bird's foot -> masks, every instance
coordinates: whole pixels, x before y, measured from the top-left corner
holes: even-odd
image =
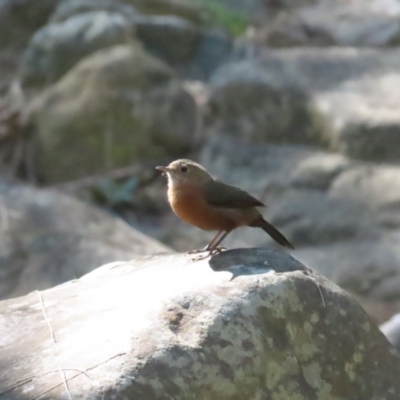
[[[195,250],[191,250],[185,253],[184,254],[184,255],[188,255],[202,253],[208,250],[206,249],[193,249]]]
[[[224,251],[227,251],[227,248],[222,246],[219,246],[215,248],[208,252],[211,254],[209,255],[213,255],[218,254]]]
[[[199,250],[195,250],[185,253],[185,255],[188,255],[202,253],[207,253],[205,254],[200,254],[190,259],[189,262],[193,262],[200,261],[212,256],[220,253],[227,250],[225,247],[219,246],[211,250],[205,249]]]

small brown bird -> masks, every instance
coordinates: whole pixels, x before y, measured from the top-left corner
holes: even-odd
[[[236,228],[244,226],[257,227],[262,229],[281,245],[293,249],[292,245],[276,228],[266,221],[256,207],[262,207],[264,204],[243,190],[224,183],[211,176],[204,167],[193,161],[185,159],[180,159],[171,163],[166,167],[156,167],[156,169],[164,172],[168,177],[168,199],[171,206],[176,215],[186,222],[206,231],[219,231],[204,250],[212,253],[229,233]]]

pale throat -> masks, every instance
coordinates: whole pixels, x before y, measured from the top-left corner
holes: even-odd
[[[198,193],[198,189],[197,185],[187,180],[181,180],[174,178],[168,177],[168,198],[172,205],[173,204],[182,201],[187,200],[191,198]]]

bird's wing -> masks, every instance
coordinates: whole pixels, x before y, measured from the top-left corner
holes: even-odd
[[[212,180],[206,184],[205,189],[205,196],[208,203],[212,205],[217,207],[236,208],[245,208],[250,207],[265,206],[262,202],[258,200],[243,190],[233,186],[224,183],[218,180]]]

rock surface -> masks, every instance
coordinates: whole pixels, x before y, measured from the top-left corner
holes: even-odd
[[[209,0],[0,0],[0,162],[12,160],[11,170],[50,182],[68,180],[154,158],[198,157],[214,174],[249,191],[267,203],[266,216],[295,243],[297,256],[351,292],[377,322],[381,323],[400,310],[400,257],[399,176],[400,144],[399,120],[400,98],[396,89],[399,85],[400,55],[398,48],[399,2],[395,0]],[[131,42],[135,26],[142,28],[140,41],[144,49],[134,56],[108,49],[84,71],[77,64],[66,72],[74,75],[73,84],[61,77],[51,88],[31,87],[24,94],[37,108],[31,121],[35,130],[14,128],[14,120],[5,118],[8,105],[6,95],[11,81],[19,79],[18,67],[23,49],[34,32],[48,24],[62,26],[72,19],[89,18],[94,12],[124,19],[129,25]],[[136,192],[143,190],[123,216],[138,228],[182,251],[204,246],[213,235],[182,223],[170,212],[161,178],[155,185],[144,179]],[[261,231],[251,228],[234,231],[224,243],[227,247],[272,245]],[[118,213],[136,180],[117,182],[103,187],[106,200]],[[31,133],[38,134],[37,170],[32,163]],[[227,32],[243,32],[243,20],[250,21],[245,35],[239,38]],[[356,162],[350,158],[382,163],[392,162],[396,165]],[[148,48],[169,65],[148,56]],[[296,46],[291,49],[271,49],[271,45]],[[223,140],[230,144],[219,147],[210,143]],[[288,143],[283,146],[267,145],[263,142]],[[260,48],[254,40],[269,46]],[[321,146],[335,154],[321,152]],[[208,137],[202,148],[205,133]]]
[[[400,38],[400,10],[399,3],[394,0],[350,0],[346,1],[328,0],[318,0],[295,6],[284,6],[272,22],[264,24],[257,35],[259,41],[275,46],[299,46],[303,45],[320,46],[378,46],[397,45]]]
[[[259,142],[268,141],[281,143],[290,142],[300,143],[309,141],[314,132],[313,122],[310,118],[307,106],[307,100],[305,92],[299,88],[297,84],[292,85],[286,76],[282,77],[282,71],[268,71],[268,68],[259,67],[257,61],[244,61],[240,63],[233,63],[224,65],[211,76],[211,93],[208,105],[209,112],[208,121],[209,125],[208,130],[210,135],[223,134],[228,133],[236,138],[241,138],[250,142]]]
[[[185,91],[173,72],[166,64],[143,51],[138,45],[125,45],[99,51],[83,60],[55,85],[51,87],[34,100],[31,106],[32,120],[38,131],[38,158],[39,168],[44,179],[49,182],[69,180],[119,167],[127,166],[132,162],[170,155],[176,157],[190,149],[194,142],[194,133],[197,128],[197,109],[193,98]]]
[[[214,136],[206,142],[199,160],[214,176],[248,191],[266,204],[267,209],[260,209],[268,220],[280,229],[296,247],[294,254],[301,260],[322,273],[337,284],[356,295],[378,323],[384,323],[394,312],[400,312],[400,223],[398,207],[400,192],[400,168],[393,166],[377,166],[371,163],[361,163],[336,154],[325,153],[311,146],[244,144],[240,141],[234,142],[231,137]],[[202,248],[212,239],[213,233],[204,232],[181,221],[170,211],[170,217],[163,220],[164,227],[154,234],[159,240],[180,251]],[[222,243],[228,248],[263,246],[275,246],[268,236],[258,229],[242,228],[233,231]],[[159,201],[166,203],[164,186]]]
[[[70,69],[81,59],[97,50],[119,44],[127,43],[132,40],[133,35],[132,26],[125,17],[118,13],[113,13],[102,11],[94,11],[72,16],[64,21],[51,23],[36,32],[26,50],[21,65],[21,75],[25,85],[42,85],[54,82]]]
[[[120,14],[129,19],[133,18],[136,14],[135,8],[131,5],[112,0],[61,0],[51,17],[51,22],[60,22],[66,20],[71,17],[80,14],[96,11],[103,11]]]
[[[76,17],[100,11],[110,16],[119,15],[127,21],[135,33],[135,38],[142,43],[145,50],[167,63],[177,68],[182,76],[198,79],[207,79],[217,67],[231,58],[233,51],[233,40],[224,30],[216,28],[212,29],[204,28],[199,24],[173,14],[159,15],[155,12],[149,15],[139,14],[131,5],[103,0],[99,2],[91,0],[68,0],[60,3],[52,17],[52,21],[60,23],[72,17]],[[69,40],[66,36],[65,40]]]
[[[201,14],[206,11],[203,6],[198,2],[183,0],[124,0],[127,2],[135,6],[142,14],[153,15],[174,15],[192,22],[199,23],[203,20]]]
[[[382,331],[386,336],[392,345],[399,351],[400,349],[400,314],[395,314],[391,319],[380,326],[380,328]]]
[[[175,16],[138,16],[132,19],[135,29],[137,38],[143,43],[148,51],[165,61],[172,64],[176,64],[188,61],[196,52],[202,36],[200,29],[195,25]]]
[[[103,263],[119,260],[128,260],[138,256],[170,251],[168,248],[134,230],[121,220],[110,216],[91,206],[75,199],[50,190],[39,190],[28,186],[16,185],[0,180],[0,299],[23,295],[35,289],[44,289],[81,276]]]
[[[60,372],[68,382],[69,391],[74,398],[125,398],[190,400],[209,399],[258,399],[263,398],[347,400],[352,399],[398,399],[399,390],[400,359],[381,332],[357,304],[336,286],[307,268],[289,255],[262,249],[238,250],[221,253],[208,260],[191,263],[182,255],[149,257],[124,263],[106,265],[79,279],[43,292],[0,303],[1,363],[9,368],[0,368],[0,391],[7,394],[7,399],[26,399],[45,393],[53,399],[60,399],[66,395]],[[44,317],[43,311],[54,334],[54,340]]]
[[[209,134],[229,133],[250,141],[265,141],[298,143],[307,141],[326,145],[332,150],[354,158],[377,161],[398,162],[400,155],[400,118],[397,110],[400,106],[400,95],[392,89],[400,84],[400,53],[398,49],[384,50],[345,48],[320,49],[316,48],[301,48],[299,49],[270,50],[252,59],[228,64],[223,66],[215,72],[211,80],[210,115]]]
[[[25,45],[35,31],[45,25],[49,17],[60,1],[61,0],[37,0],[33,1],[27,0],[2,0],[0,3],[0,47],[11,47]]]

